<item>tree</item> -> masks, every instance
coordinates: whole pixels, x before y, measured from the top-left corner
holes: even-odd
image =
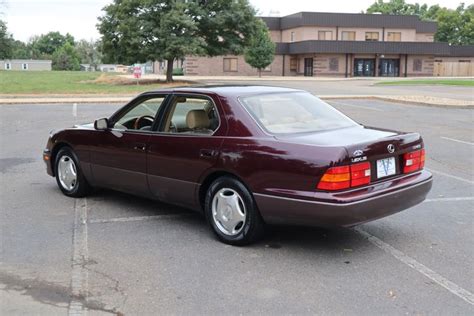
[[[12,58],[21,59],[30,59],[31,57],[27,44],[19,40],[14,40],[12,43]]]
[[[154,60],[166,60],[168,65],[166,78],[168,82],[172,81],[173,61],[183,58],[187,55],[201,55],[212,56],[230,54],[240,54],[249,43],[250,37],[256,28],[257,19],[253,9],[246,0],[206,0],[194,1],[172,0],[114,0],[114,2],[104,8],[105,15],[99,19],[98,29],[102,36],[102,50],[105,60],[129,64]]]
[[[52,57],[52,64],[53,70],[80,70],[80,60],[74,47],[71,43],[67,42],[64,45],[55,51]]]
[[[102,56],[99,50],[100,43],[97,41],[88,41],[83,39],[76,43],[76,51],[81,63],[86,64],[90,64],[94,69],[101,61]]]
[[[405,3],[405,0],[390,0],[389,2],[385,2],[382,0],[378,0],[367,9],[366,13],[370,14],[377,13],[393,15],[411,15],[415,14],[415,5]]]
[[[12,52],[13,40],[12,36],[8,32],[7,28],[6,23],[1,20],[0,21],[0,59],[7,59],[12,58]]]
[[[425,4],[421,5],[417,3],[413,4],[405,3],[405,0],[391,0],[388,2],[383,2],[383,0],[378,0],[367,9],[366,13],[377,13],[397,15],[418,15],[423,20],[433,20],[437,22],[438,28],[435,34],[435,41],[446,42],[457,45],[470,45],[474,44],[474,5],[469,5],[466,9],[463,2],[454,10],[434,5],[429,7]]]
[[[265,25],[263,21],[259,21],[257,30],[251,38],[249,45],[245,50],[245,61],[250,65],[258,70],[259,77],[261,77],[261,70],[267,67],[272,63],[274,59],[275,49],[275,44],[270,38],[267,26]]]
[[[438,23],[438,29],[435,35],[435,41],[447,42],[454,45],[474,45],[474,5],[471,5],[465,9],[464,4],[460,4],[456,10],[452,10],[444,8],[440,8],[436,11],[435,16]]]
[[[41,55],[45,57],[53,55],[56,50],[68,43],[73,47],[75,43],[74,41],[74,37],[68,33],[65,36],[58,32],[48,32],[50,33],[40,35],[34,42],[35,48]]]

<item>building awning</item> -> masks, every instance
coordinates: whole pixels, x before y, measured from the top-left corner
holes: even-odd
[[[277,43],[276,48],[276,54],[294,54],[323,53],[338,53],[343,54],[347,53],[358,54],[411,54],[429,55],[442,56],[453,56],[474,57],[474,46],[451,46],[447,43],[435,42],[388,42],[354,41],[333,41],[309,40],[290,43]]]

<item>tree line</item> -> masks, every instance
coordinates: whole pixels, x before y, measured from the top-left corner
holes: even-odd
[[[415,15],[419,16],[421,20],[428,21],[436,21],[438,28],[434,38],[438,42],[446,42],[453,45],[474,45],[474,4],[467,6],[461,2],[456,9],[450,9],[436,5],[429,6],[425,4],[416,3],[412,4],[406,3],[405,0],[391,0],[387,3],[382,0],[376,0],[364,13],[372,14],[377,13],[395,15]]]
[[[268,29],[264,22],[256,16],[256,12],[247,0],[114,0],[103,8],[104,15],[98,18],[97,27],[101,35],[100,41],[77,41],[69,34],[63,35],[58,32],[53,32],[33,37],[26,43],[14,39],[8,32],[5,23],[0,20],[0,59],[11,58],[53,59],[53,69],[62,70],[78,70],[80,63],[96,65],[100,62],[128,64],[141,63],[149,61],[167,61],[166,79],[172,81],[173,61],[189,55],[213,56],[224,55],[245,55],[245,61],[260,72],[274,60],[275,44],[271,41]],[[474,5],[465,6],[462,2],[456,9],[447,9],[437,5],[429,6],[425,4],[409,4],[402,0],[391,0],[387,2],[377,0],[364,13],[369,13],[417,15],[423,20],[433,20],[439,24],[434,40],[457,45],[465,45],[474,44]]]
[[[83,40],[75,41],[74,37],[68,33],[64,35],[59,32],[50,32],[46,34],[32,36],[27,42],[14,39],[12,35],[8,33],[5,22],[0,20],[0,59],[33,59],[52,60],[52,66],[54,70],[80,70],[80,64],[89,64],[94,67],[101,63],[102,55],[100,51],[100,41],[92,41]]]

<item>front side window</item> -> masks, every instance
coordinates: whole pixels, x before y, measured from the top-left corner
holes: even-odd
[[[318,34],[318,39],[321,40],[332,40],[332,31],[319,31]]]
[[[416,72],[421,72],[422,70],[422,60],[420,59],[414,59],[413,62],[413,71]]]
[[[298,61],[298,59],[293,57],[293,58],[290,59],[290,71],[297,71]]]
[[[210,99],[202,97],[190,97],[178,96],[172,101],[162,132],[183,134],[188,135],[210,135],[219,127],[219,118],[217,110],[214,104]]]
[[[281,134],[285,134],[322,131],[347,127],[358,125],[353,121],[326,103],[311,94],[303,92],[292,92],[290,93],[277,93],[257,95],[240,98],[241,102],[261,126],[270,133]]]
[[[379,33],[377,32],[366,32],[365,35],[365,40],[368,41],[378,41],[379,39]]]
[[[329,61],[329,70],[332,71],[338,71],[339,69],[339,58],[330,58]]]
[[[387,35],[387,41],[393,41],[400,42],[401,40],[401,32],[388,32]]]
[[[138,130],[147,131],[151,130],[153,124],[157,113],[165,98],[164,96],[148,99],[138,104],[129,109],[125,113],[121,114],[119,118],[114,121],[113,127],[114,129],[129,130]]]
[[[223,64],[224,72],[236,72],[238,71],[237,66],[237,58],[224,58],[223,60]]]
[[[355,32],[353,31],[343,31],[342,34],[342,40],[347,40],[354,41],[355,39]]]

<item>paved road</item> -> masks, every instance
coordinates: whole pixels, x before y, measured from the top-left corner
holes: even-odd
[[[428,156],[427,167],[434,172],[435,183],[427,202],[399,214],[361,226],[359,230],[345,229],[328,230],[286,227],[272,228],[263,241],[250,247],[238,248],[225,245],[215,240],[201,217],[183,209],[110,191],[102,191],[84,199],[75,200],[62,196],[53,180],[45,174],[41,153],[50,130],[109,115],[118,105],[79,105],[77,118],[72,117],[72,105],[16,105],[0,107],[0,161],[1,183],[0,189],[1,217],[0,314],[37,313],[51,315],[80,314],[82,305],[89,309],[89,315],[119,313],[127,315],[168,314],[365,314],[467,315],[474,313],[474,200],[474,110],[445,109],[359,100],[334,100],[333,105],[361,123],[372,126],[420,132],[424,135]],[[72,293],[80,296],[71,303]]]

